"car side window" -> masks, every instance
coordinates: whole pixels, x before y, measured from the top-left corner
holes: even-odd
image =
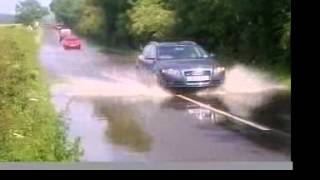
[[[150,51],[150,57],[155,59],[156,57],[156,53],[157,55],[156,50],[156,46],[152,45],[154,46],[151,46]]]
[[[149,45],[145,47],[143,53],[144,57],[149,57],[150,53],[150,49],[151,45]]]
[[[148,45],[144,50],[143,55],[145,56],[143,57],[150,58],[156,58],[156,47],[153,45]]]

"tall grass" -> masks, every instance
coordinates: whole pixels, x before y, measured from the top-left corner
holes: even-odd
[[[42,78],[42,73],[39,67],[37,60],[39,45],[36,41],[37,32],[31,32],[22,27],[0,27],[0,162],[38,162],[44,161],[48,162],[75,161],[79,159],[78,142],[70,142],[66,140],[65,128],[61,117],[55,112],[54,108],[50,102],[48,90]]]

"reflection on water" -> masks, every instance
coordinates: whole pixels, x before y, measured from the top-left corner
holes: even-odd
[[[165,101],[161,105],[163,109],[171,108],[180,111],[186,111],[187,113],[195,118],[201,122],[207,122],[216,123],[219,121],[218,120],[222,119],[218,114],[213,111],[207,109],[195,104],[176,97],[174,98],[169,98]],[[208,104],[220,109],[221,110],[228,111],[223,103],[220,99],[216,98],[210,103],[212,104]]]
[[[187,110],[189,114],[194,116],[196,118],[201,121],[207,121],[205,120],[214,121],[216,120],[215,113],[207,109],[199,107],[200,106],[194,105],[188,105],[187,108]]]
[[[196,160],[225,160],[229,159],[236,160],[242,160],[275,159],[274,151],[270,153],[264,149],[277,150],[282,150],[284,143],[277,143],[282,146],[273,146],[275,138],[265,138],[260,132],[250,133],[252,129],[240,128],[244,131],[239,131],[239,126],[231,121],[222,116],[209,111],[178,98],[173,98],[163,99],[160,104],[152,101],[129,101],[123,98],[92,98],[79,101],[82,98],[77,98],[77,102],[83,103],[88,101],[88,105],[93,105],[91,114],[85,115],[89,107],[85,106],[80,109],[73,104],[74,113],[72,114],[75,119],[73,126],[74,132],[83,134],[85,150],[85,155],[84,160],[105,161],[122,161],[185,160],[189,159]],[[219,99],[216,99],[215,104],[220,104],[219,109],[227,110]],[[265,155],[260,158],[259,153]],[[250,154],[255,150],[256,154]],[[252,142],[258,146],[252,145]]]
[[[220,93],[214,94],[214,90],[211,96],[206,96],[202,94],[191,95],[191,97],[201,102],[205,103],[210,104],[218,109],[226,111],[232,114],[243,118],[252,121],[268,126],[272,128],[281,130],[290,133],[291,131],[291,95],[288,91],[282,90],[274,90],[270,91],[266,91],[251,93]],[[224,106],[216,106],[217,98]],[[220,107],[225,107],[225,109],[221,109]]]
[[[244,94],[234,94],[230,95],[218,96],[219,100],[220,98],[228,108],[231,113],[236,115],[269,127],[290,133],[291,131],[291,98],[289,92],[281,91],[277,91],[275,92],[256,93]]]
[[[210,105],[216,108],[258,123],[290,134],[291,130],[291,106],[290,95],[285,91],[277,91],[277,92],[237,94],[223,95],[218,95],[207,97],[196,96],[189,94],[188,96]],[[263,132],[238,122],[232,119],[223,116],[189,102],[176,98],[172,98],[162,103],[162,108],[172,108],[179,111],[184,111],[196,118],[198,120],[201,129],[214,130],[214,125],[218,125],[226,129],[235,132],[239,135],[243,136],[255,143],[270,149],[287,153],[291,153],[290,149],[291,139],[287,137],[277,135],[272,132]]]
[[[284,92],[279,92],[275,94],[273,94],[263,106],[259,106],[254,109],[253,110],[250,117],[252,120],[266,125],[269,126],[274,127],[283,131],[290,134],[291,132],[291,96],[292,95],[287,92],[283,91]]]
[[[95,103],[95,109],[96,113],[100,116],[104,116],[108,121],[108,127],[106,131],[106,134],[113,144],[125,146],[136,152],[145,152],[150,151],[152,140],[151,136],[144,132],[137,119],[139,117],[135,114],[133,109],[121,103],[120,101],[115,105],[113,101],[106,102],[97,100]]]

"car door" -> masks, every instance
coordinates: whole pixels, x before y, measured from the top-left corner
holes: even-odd
[[[156,47],[155,45],[151,45],[147,52],[147,54],[145,56],[145,65],[146,69],[152,72],[153,72],[156,61]]]
[[[146,66],[145,68],[145,55],[146,55],[148,50],[150,49],[150,45],[147,45],[143,50],[142,55],[141,53],[138,57],[137,66],[140,70],[145,70]]]

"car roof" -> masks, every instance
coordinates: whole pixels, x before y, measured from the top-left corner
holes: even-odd
[[[61,31],[71,31],[71,29],[67,27],[62,27]]]
[[[186,41],[170,42],[159,42],[153,41],[148,44],[151,44],[159,46],[168,46],[183,45],[196,45],[198,44],[192,41]]]

